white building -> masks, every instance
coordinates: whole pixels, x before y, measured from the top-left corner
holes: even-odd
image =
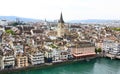
[[[10,48],[8,47],[10,46],[6,46],[2,47],[1,45],[0,53],[0,57],[1,69],[8,68],[13,68],[15,65],[15,59],[13,54],[14,54],[12,49]]]
[[[0,20],[0,25],[4,26],[8,25],[8,24],[7,20]]]
[[[62,50],[60,54],[60,59],[63,60],[68,60],[68,51],[66,50]]]
[[[33,65],[41,64],[44,63],[44,54],[43,53],[39,51],[39,52],[32,53],[28,55],[28,61]]]
[[[56,49],[53,49],[52,56],[53,54],[52,62],[61,62],[62,60],[60,58],[60,52],[61,54],[60,50]]]
[[[2,62],[1,69],[7,68],[14,67],[15,63],[15,59],[13,55],[9,55],[11,56],[3,56],[2,58]]]
[[[5,28],[2,26],[0,26],[0,31],[5,32]]]
[[[116,54],[120,53],[120,43],[117,43],[111,40],[107,40],[103,42],[103,50],[104,50],[108,53],[112,54]]]

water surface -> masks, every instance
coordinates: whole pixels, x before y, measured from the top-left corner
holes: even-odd
[[[96,59],[88,61],[82,61],[69,64],[67,64],[56,66],[46,68],[40,69],[36,69],[23,71],[11,73],[9,74],[120,74],[120,60],[113,60],[105,58],[99,58],[101,59]]]

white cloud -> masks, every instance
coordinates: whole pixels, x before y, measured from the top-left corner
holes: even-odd
[[[64,16],[65,21],[66,20],[81,19],[96,19],[94,18],[99,19],[119,19],[120,17],[120,9],[119,11],[120,3],[119,5],[120,1],[118,0],[0,0],[0,15],[10,15],[26,17],[34,18],[38,18],[42,19],[47,18],[45,19],[50,19],[54,20],[55,19],[59,19],[60,12],[62,11]]]

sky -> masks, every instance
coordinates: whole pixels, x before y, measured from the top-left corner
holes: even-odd
[[[17,16],[31,18],[41,19],[54,20],[59,19],[61,11],[63,14],[64,21],[65,20],[76,20],[93,19],[110,19],[119,20],[120,18],[120,0],[0,0],[0,16]]]

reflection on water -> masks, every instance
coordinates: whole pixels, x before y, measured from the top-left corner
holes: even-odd
[[[42,69],[37,69],[26,71],[19,72],[13,73],[9,73],[12,74],[120,74],[120,60],[112,60],[104,58],[100,58],[102,59],[96,59],[88,61],[82,61],[70,64],[68,64],[56,66],[51,67]]]

